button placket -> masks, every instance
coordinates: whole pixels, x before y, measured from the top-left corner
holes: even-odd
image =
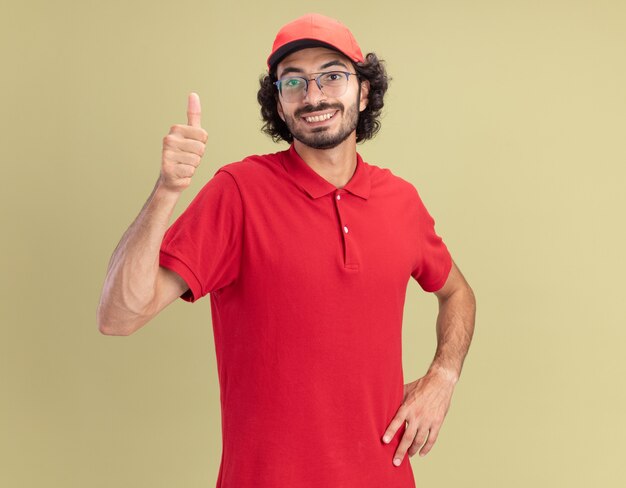
[[[348,194],[338,189],[335,194],[335,207],[337,211],[338,218],[342,236],[342,242],[344,263],[344,267],[351,269],[358,269],[358,264],[355,260],[356,255],[354,249],[353,237],[350,233],[350,228],[348,224],[345,220],[345,198]]]

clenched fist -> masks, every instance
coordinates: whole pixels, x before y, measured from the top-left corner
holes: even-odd
[[[171,127],[168,135],[163,138],[162,162],[159,183],[165,189],[175,192],[181,192],[188,187],[205,151],[205,146],[209,134],[201,127],[201,108],[199,96],[193,92],[188,96],[187,125],[176,124]]]

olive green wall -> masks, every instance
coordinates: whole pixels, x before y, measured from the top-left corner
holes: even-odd
[[[201,96],[204,128],[211,134],[203,161],[174,212],[177,217],[218,167],[251,154],[285,149],[261,133],[256,91],[277,29],[291,19],[313,10],[336,18],[349,25],[365,53],[373,51],[386,61],[391,82],[379,136],[357,148],[367,162],[388,168],[417,186],[454,258],[477,295],[478,309],[474,340],[439,439],[428,456],[410,458],[419,487],[616,487],[624,485],[625,392],[624,227],[626,160],[626,3],[621,1],[517,0],[342,2],[193,2],[114,1],[26,1],[2,7],[0,15],[1,189],[2,247],[0,373],[0,485],[15,488],[214,487],[220,458],[219,394],[208,297],[192,305],[179,299],[143,328],[127,338],[100,335],[94,315],[110,255],[148,196],[159,173],[162,138],[174,123],[186,123],[187,94],[194,90]],[[434,353],[437,300],[411,280],[407,292],[403,358],[407,383],[423,375]]]

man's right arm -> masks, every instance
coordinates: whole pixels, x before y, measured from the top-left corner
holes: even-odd
[[[161,173],[149,198],[136,219],[122,237],[110,260],[97,312],[98,331],[107,335],[129,335],[145,324],[188,289],[187,283],[175,272],[159,266],[159,255],[162,242],[175,206],[183,190],[189,186],[191,179],[203,155],[208,134],[200,127],[200,101],[196,94],[191,93],[188,100],[188,125],[174,125],[164,139]]]
[[[184,292],[188,287],[182,277],[173,271],[159,266],[159,250],[172,213],[180,194],[165,191],[158,183],[139,215],[121,239],[111,258],[97,311],[97,321],[100,332],[107,335],[129,335],[149,321]]]

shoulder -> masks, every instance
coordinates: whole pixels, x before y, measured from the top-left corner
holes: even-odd
[[[417,190],[414,184],[394,173],[392,169],[382,166],[363,161],[364,165],[367,169],[370,176],[371,183],[373,188],[386,189],[390,191],[404,194],[410,197],[414,197],[417,196]]]
[[[237,183],[244,183],[250,180],[259,181],[259,179],[275,173],[280,166],[284,151],[257,155],[250,155],[243,158],[242,160],[225,164],[220,167],[216,170],[215,175],[221,172],[229,173]]]

